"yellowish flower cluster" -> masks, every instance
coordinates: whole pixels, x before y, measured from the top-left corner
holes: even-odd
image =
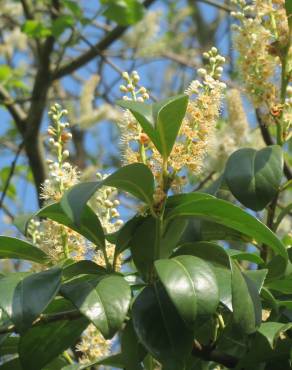
[[[209,52],[203,54],[207,61],[205,70],[202,68],[198,70],[198,74],[201,78],[201,81],[197,80],[191,82],[185,93],[190,96],[186,114],[177,139],[170,157],[169,165],[177,172],[181,169],[185,167],[194,172],[200,172],[202,165],[202,161],[207,152],[211,149],[213,142],[217,121],[219,117],[223,94],[226,87],[225,83],[219,80],[223,71],[223,65],[225,58],[219,55],[217,50],[214,46]]]
[[[49,177],[44,183],[42,195],[47,204],[54,201],[59,201],[65,191],[70,187],[79,181],[79,174],[76,168],[66,161],[69,156],[69,152],[66,148],[66,143],[71,139],[71,135],[67,130],[69,123],[62,123],[62,120],[68,111],[64,110],[56,103],[49,112],[52,122],[48,129],[48,133],[50,137],[49,141],[51,148],[51,152],[58,161],[48,160],[50,172]],[[47,253],[53,260],[58,261],[70,257],[76,261],[90,257],[100,265],[105,266],[106,264],[105,257],[100,251],[96,251],[94,247],[76,232],[53,221],[49,220],[44,220],[40,223],[33,220],[30,224],[30,234],[34,239],[35,243]],[[119,201],[116,199],[117,193],[114,188],[106,187],[108,188],[101,188],[97,193],[91,204],[101,222],[106,233],[111,233],[116,231],[123,223],[118,212]],[[76,348],[83,353],[80,362],[84,363],[92,361],[99,357],[107,355],[110,349],[110,341],[105,340],[94,325],[89,325],[82,335],[80,344]],[[114,252],[114,246],[109,243],[106,246],[106,252],[108,261],[113,262]],[[96,173],[99,180],[105,179],[106,175]],[[116,263],[116,267],[120,269],[121,261],[120,258]]]
[[[78,361],[83,364],[89,363],[94,361],[98,358],[103,357],[109,355],[111,344],[111,340],[105,340],[97,329],[93,324],[90,324],[83,333],[80,342],[76,347],[78,351],[82,352],[82,356]]]
[[[121,132],[121,143],[123,159],[124,164],[128,164],[138,162],[146,163],[146,147],[151,144],[148,139],[147,135],[144,134],[139,124],[130,112],[126,110],[123,115],[122,119],[118,122]],[[145,87],[138,87],[138,85],[140,78],[137,71],[133,71],[130,76],[127,72],[124,72],[122,76],[125,82],[126,83],[120,86],[120,91],[124,93],[123,100],[131,100],[139,102],[143,102],[149,99],[149,95]]]
[[[288,140],[287,133],[292,123],[291,118],[291,114],[292,104],[291,99],[287,98],[287,88],[292,76],[292,35],[289,29],[288,20],[285,7],[285,0],[253,0],[251,4],[243,0],[232,0],[239,8],[239,12],[232,12],[232,15],[239,20],[240,25],[232,25],[236,35],[234,38],[235,46],[239,53],[239,70],[247,92],[251,97],[256,107],[262,107],[266,108],[265,123],[275,123],[284,127],[283,141]]]
[[[239,11],[230,14],[240,21],[240,25],[232,25],[235,32],[234,43],[236,48],[239,52],[239,57],[238,64],[242,79],[245,84],[247,92],[252,98],[255,105],[260,106],[265,101],[271,106],[275,104],[276,94],[276,87],[271,80],[274,75],[275,69],[279,64],[279,58],[269,50],[269,46],[272,47],[273,34],[267,24],[262,21],[261,13],[257,13],[258,6],[254,1],[253,5],[248,5],[245,0],[232,1],[239,7]],[[271,11],[275,14],[275,9]],[[271,1],[263,1],[267,3]]]
[[[192,171],[200,171],[203,158],[210,148],[212,141],[217,121],[220,113],[221,101],[226,85],[219,80],[223,71],[223,65],[225,58],[219,55],[217,50],[214,46],[210,51],[203,54],[207,61],[206,65],[206,69],[201,68],[197,71],[201,79],[192,82],[185,92],[190,97],[185,118],[184,119],[172,152],[168,160],[167,169],[173,176],[172,189],[178,192],[185,181],[185,177],[177,175],[181,169],[186,168]],[[142,162],[148,165],[156,178],[161,178],[163,164],[161,156],[149,139],[147,135],[143,132],[136,120],[130,112],[126,111],[120,124],[122,131],[123,156],[126,163]],[[121,85],[121,91],[126,92],[132,92],[132,100],[142,101],[149,97],[142,93],[142,97],[137,97],[137,93],[141,93],[141,89],[136,93],[132,83],[127,86]],[[157,194],[159,199],[164,194]],[[127,96],[123,98],[127,100],[131,98]],[[137,72],[132,73],[137,77]],[[124,76],[128,79],[128,73]]]
[[[72,134],[66,130],[69,126],[68,122],[62,122],[62,118],[67,114],[67,110],[61,110],[61,108],[58,104],[54,104],[49,113],[52,123],[48,128],[48,135],[50,136],[49,143],[51,148],[51,152],[57,160],[55,163],[53,159],[48,159],[47,161],[49,165],[49,177],[43,185],[42,194],[42,198],[48,202],[59,201],[65,190],[76,184],[78,181],[79,175],[77,169],[73,167],[70,163],[65,161],[70,155],[69,151],[66,147],[68,142],[72,139]]]
[[[117,192],[115,188],[109,187],[102,187],[97,191],[95,196],[91,201],[92,206],[102,223],[105,234],[110,234],[115,232],[123,225],[123,221],[120,219],[120,215],[117,209],[121,202],[117,198]],[[115,246],[106,240],[106,251],[107,257],[110,263],[113,263]],[[106,266],[106,262],[103,253],[100,251],[96,251],[93,259],[96,263],[102,266]],[[115,268],[119,270],[121,266],[121,259],[120,256],[116,262],[115,260]],[[108,176],[102,174],[98,172],[96,175],[99,180],[103,180]]]

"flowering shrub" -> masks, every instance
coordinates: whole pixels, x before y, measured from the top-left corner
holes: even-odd
[[[138,72],[123,73],[124,84],[119,87],[124,97],[116,103],[124,109],[119,125],[121,130],[121,149],[124,166],[109,174],[99,171],[96,181],[84,182],[78,169],[71,164],[68,146],[71,136],[65,118],[68,112],[57,104],[53,105],[49,113],[51,124],[48,129],[50,156],[47,160],[50,173],[42,188],[43,207],[26,224],[27,241],[5,236],[0,236],[0,257],[21,259],[29,262],[26,272],[9,273],[0,278],[1,335],[0,340],[1,368],[33,370],[48,369],[77,370],[105,366],[130,370],[155,369],[174,370],[211,369],[291,369],[291,293],[291,231],[280,227],[291,218],[291,203],[286,204],[291,188],[291,174],[287,149],[291,135],[291,49],[291,5],[282,1],[256,0],[250,5],[238,0],[239,11],[233,14],[240,22],[235,28],[235,41],[239,56],[239,69],[245,90],[255,105],[260,119],[265,122],[261,128],[272,141],[258,151],[251,147],[256,139],[248,131],[248,125],[238,88],[229,89],[221,80],[225,60],[215,47],[204,53],[205,67],[198,70],[198,80],[192,81],[184,93],[159,102],[149,103],[151,92],[140,86]],[[221,176],[200,191],[193,190],[188,180],[191,176],[215,165],[221,167]],[[125,221],[120,214],[125,196],[129,196],[136,215]],[[216,128],[227,88],[228,126]],[[224,140],[215,140],[219,131]],[[239,242],[243,249],[231,248]]]

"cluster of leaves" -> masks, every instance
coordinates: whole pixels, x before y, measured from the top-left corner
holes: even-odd
[[[74,345],[89,323],[93,323],[105,338],[111,338],[119,332],[121,345],[120,353],[96,361],[92,366],[100,364],[131,370],[152,369],[157,360],[164,370],[183,370],[212,368],[218,363],[227,368],[250,369],[289,369],[291,343],[291,265],[288,251],[276,234],[251,214],[230,202],[218,198],[214,195],[221,186],[231,192],[240,203],[252,210],[258,211],[269,205],[280,191],[283,169],[283,155],[281,147],[274,145],[261,150],[242,149],[232,154],[227,163],[224,173],[209,192],[195,192],[173,195],[168,192],[169,174],[164,172],[165,196],[159,202],[155,201],[155,179],[146,164],[137,163],[122,167],[102,181],[80,183],[67,191],[60,202],[49,205],[39,211],[36,216],[50,219],[74,230],[93,243],[98,249],[105,250],[105,240],[116,245],[114,263],[105,268],[87,260],[77,262],[66,260],[54,267],[46,254],[26,241],[4,236],[0,237],[0,258],[16,258],[42,264],[45,268],[41,272],[10,273],[0,278],[0,305],[2,312],[0,334],[0,355],[11,355],[0,369],[55,369],[74,370],[85,369],[90,365],[68,364],[62,352]],[[135,102],[119,103],[131,111],[164,159],[170,154],[186,111],[188,97],[181,95],[153,105]],[[105,235],[101,223],[87,203],[100,186],[110,186],[129,193],[146,204],[144,212],[133,217],[115,234]],[[217,240],[235,240],[254,245],[261,250],[261,254],[224,248]],[[115,260],[126,250],[130,251],[130,258],[135,269],[124,272],[115,272]],[[200,229],[199,239],[193,232],[194,222]],[[269,312],[269,319],[262,321],[262,312]],[[253,265],[253,269],[244,268],[244,260]]]

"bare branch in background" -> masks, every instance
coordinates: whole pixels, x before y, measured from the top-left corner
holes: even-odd
[[[0,209],[2,208],[5,198],[15,170],[17,162],[18,159],[22,149],[23,149],[24,145],[24,141],[23,141],[19,144],[18,149],[12,162],[10,166],[10,170],[6,181],[3,187],[3,189],[0,200]]]

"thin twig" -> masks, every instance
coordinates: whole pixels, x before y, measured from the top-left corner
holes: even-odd
[[[10,171],[7,179],[3,188],[2,194],[0,200],[0,209],[1,209],[6,195],[11,181],[16,167],[17,161],[21,152],[21,151],[24,146],[24,141],[23,141],[19,144],[18,149],[13,160],[11,164]]]
[[[197,2],[201,2],[207,4],[224,11],[229,13],[233,11],[234,10],[230,7],[224,4],[216,2],[217,1],[211,0],[196,0]]]
[[[76,58],[72,60],[66,64],[60,67],[57,71],[52,74],[52,80],[59,79],[67,75],[72,73],[89,62],[97,56],[99,55],[116,41],[128,30],[129,26],[117,26],[110,32],[105,35],[105,37],[88,50]],[[145,0],[143,4],[146,9],[153,4],[156,0]]]
[[[216,171],[213,171],[209,173],[197,186],[193,191],[194,192],[199,190],[210,180],[211,180],[214,175]]]

